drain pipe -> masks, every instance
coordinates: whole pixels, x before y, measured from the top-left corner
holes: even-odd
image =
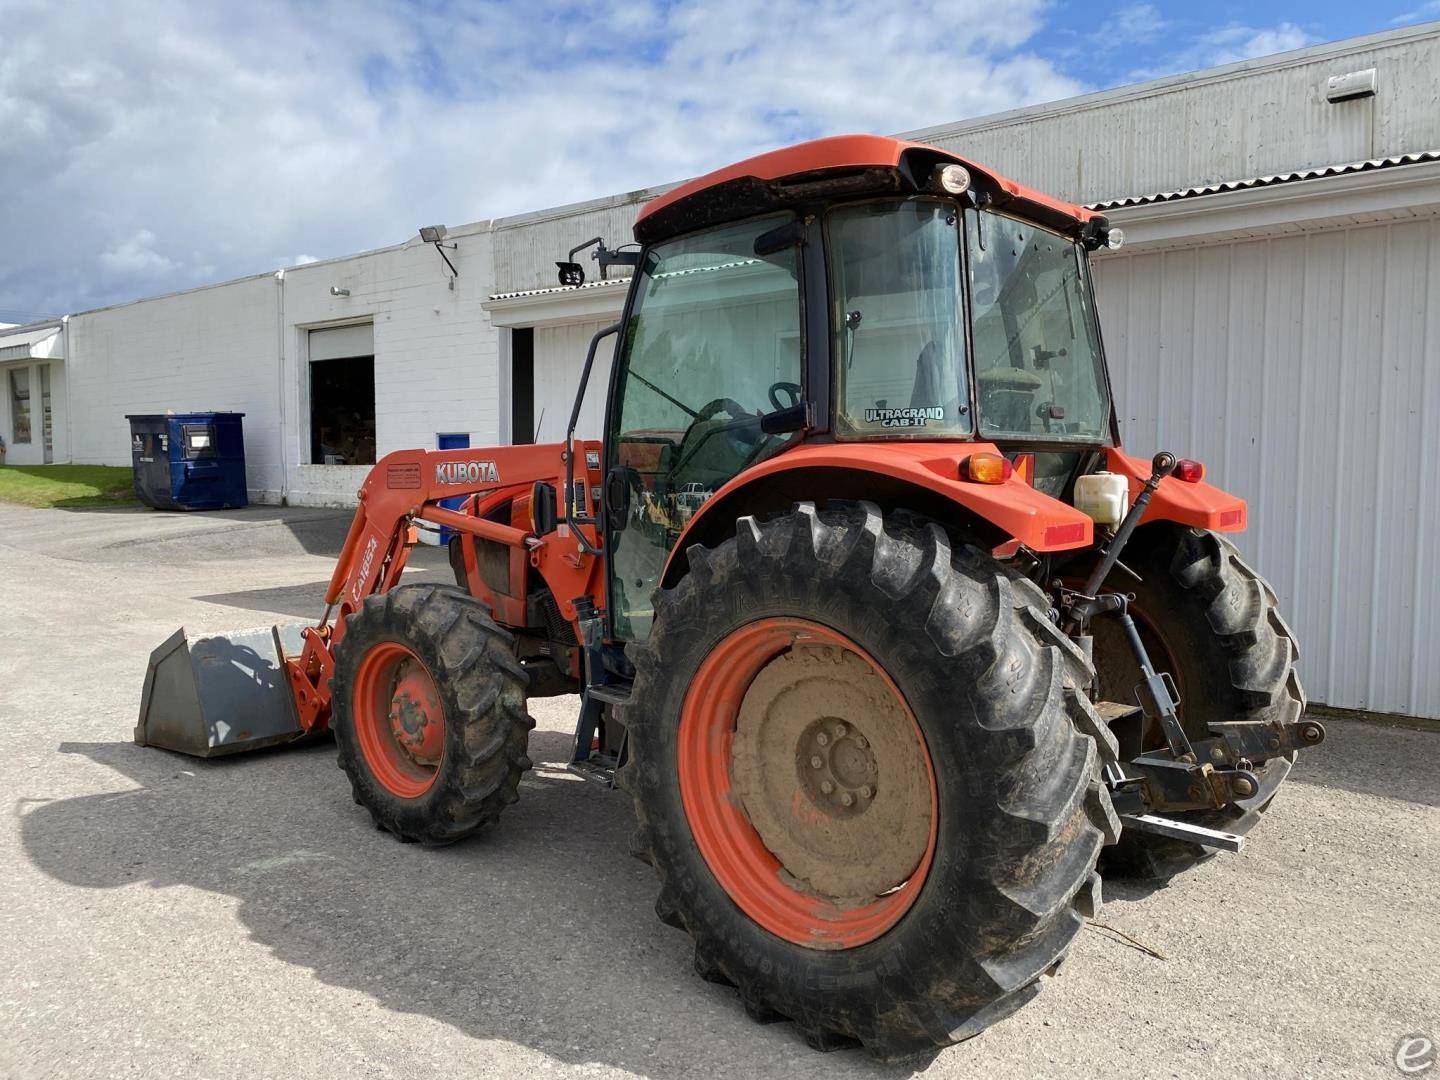
[[[283,267],[274,274],[277,284],[277,312],[278,430],[280,476],[279,505],[283,507],[288,505],[287,429],[285,408],[287,383],[286,372],[285,321],[285,271]]]

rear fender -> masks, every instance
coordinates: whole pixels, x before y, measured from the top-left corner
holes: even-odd
[[[1247,506],[1245,500],[1204,482],[1189,483],[1171,476],[1161,480],[1140,523],[1171,521],[1184,525],[1216,532],[1242,532],[1247,527]],[[1138,496],[1152,471],[1151,460],[1129,456],[1118,448],[1106,448],[1107,470],[1127,476],[1131,501]]]
[[[802,444],[743,472],[714,493],[693,516],[670,555],[660,583],[668,588],[686,572],[685,550],[694,544],[714,546],[733,533],[735,519],[741,516],[782,511],[798,500],[865,499],[889,506],[904,506],[940,520],[959,520],[992,545],[1013,539],[1036,551],[1059,551],[1090,546],[1093,541],[1092,520],[1071,506],[1043,494],[1016,476],[997,486],[959,480],[961,464],[973,453],[999,453],[994,445],[985,443],[913,443]]]

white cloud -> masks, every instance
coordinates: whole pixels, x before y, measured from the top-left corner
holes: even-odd
[[[1219,66],[1301,48],[1316,42],[1318,38],[1295,24],[1287,21],[1266,28],[1232,24],[1199,32],[1188,38],[1173,31],[1162,39],[1171,47],[1158,49],[1145,67],[1131,72],[1130,77],[1135,80],[1151,79],[1173,74]]]
[[[155,235],[147,229],[141,229],[117,246],[100,254],[98,260],[101,266],[117,275],[149,279],[162,276],[175,269],[177,265],[175,261],[154,251]]]
[[[1390,20],[1390,25],[1399,25],[1422,21],[1440,16],[1440,0],[1429,0],[1417,8],[1402,14]]]
[[[902,131],[1080,93],[1088,88],[1037,49],[1049,0],[898,0],[882,6],[842,0],[619,0],[603,7],[560,0],[462,0],[456,4],[399,6],[379,0],[257,0],[241,5],[208,5],[179,0],[0,0],[0,228],[8,256],[0,262],[0,308],[74,310],[306,260],[337,255],[401,240],[430,220],[455,224],[677,180],[768,147],[843,130]],[[1229,27],[1195,43],[1194,67],[1304,39],[1289,23],[1267,30]],[[1170,28],[1150,3],[1117,10],[1113,26],[1133,43],[1170,37]]]
[[[1285,22],[1273,27],[1258,29],[1242,26],[1226,27],[1202,36],[1200,42],[1206,58],[1204,66],[1217,66],[1301,48],[1315,42],[1315,38],[1292,23]]]
[[[1098,30],[1091,35],[1092,41],[1110,46],[1145,44],[1155,41],[1170,24],[1152,3],[1136,3],[1119,8],[1108,18],[1102,22]]]
[[[0,0],[0,132],[0,221],[9,255],[0,265],[0,306],[68,310],[273,267],[273,253],[299,250],[327,257],[398,240],[431,219],[454,224],[678,179],[772,145],[843,130],[896,131],[1070,95],[1085,88],[1025,48],[1041,24],[1044,0],[1019,0],[998,10],[983,0],[910,0],[882,7],[839,0],[628,1],[603,8],[552,0],[399,7],[376,0],[261,0],[243,5],[200,5],[178,0]]]

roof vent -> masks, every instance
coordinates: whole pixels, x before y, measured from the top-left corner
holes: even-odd
[[[1329,102],[1334,103],[1375,96],[1377,91],[1377,69],[1371,68],[1364,70],[1330,77],[1326,84],[1326,97]]]

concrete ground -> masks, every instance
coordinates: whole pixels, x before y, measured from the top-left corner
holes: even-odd
[[[1033,1004],[973,1040],[910,1068],[879,1066],[857,1052],[815,1055],[788,1025],[755,1026],[730,991],[693,975],[687,938],[655,920],[653,871],[625,855],[632,813],[624,797],[571,778],[563,769],[575,699],[536,703],[535,768],[497,832],[445,850],[421,850],[376,831],[350,797],[329,744],[208,763],[131,744],[147,652],[176,628],[223,632],[286,617],[314,617],[345,522],[331,513],[269,510],[204,515],[0,509],[0,1077],[369,1077],[623,1075],[655,1077],[1046,1076],[1095,1075],[1187,1077],[1397,1076],[1395,1046],[1408,1033],[1440,1033],[1440,735],[1334,720],[1325,746],[1307,754],[1244,854],[1219,858],[1158,892],[1107,882],[1107,908]],[[433,550],[420,572],[443,573]]]

